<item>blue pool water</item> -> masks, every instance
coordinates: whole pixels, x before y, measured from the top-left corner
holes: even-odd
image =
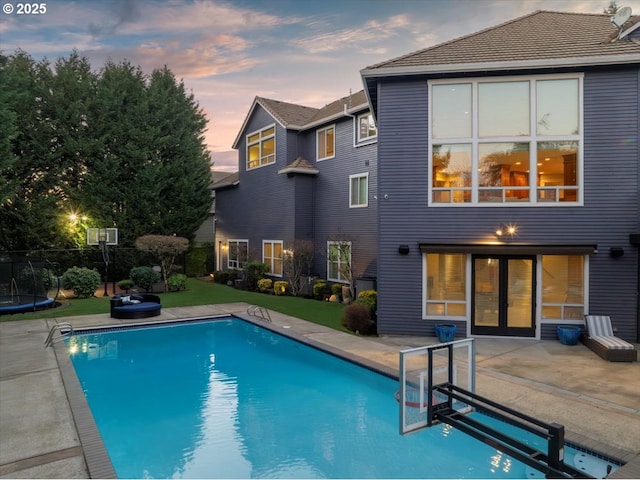
[[[73,336],[68,342],[72,361],[117,474],[121,478],[531,478],[544,476],[494,449],[444,424],[404,436],[399,435],[398,405],[394,397],[397,381],[238,319],[218,319],[213,321],[130,329]],[[567,463],[584,456],[590,468],[603,469],[607,464],[568,449],[565,455]]]

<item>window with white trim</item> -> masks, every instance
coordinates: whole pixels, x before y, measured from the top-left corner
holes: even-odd
[[[531,204],[554,205],[581,204],[582,194],[582,75],[550,75],[546,76],[446,81],[430,81],[429,175],[429,205],[490,205]]]
[[[585,255],[542,255],[542,320],[578,321],[582,322],[584,313],[585,301]]]
[[[317,160],[322,160],[332,158],[335,156],[335,124],[318,130],[316,133],[317,137]]]
[[[242,269],[248,260],[248,240],[244,239],[230,239],[228,242],[228,259],[227,264],[228,268],[233,269]]]
[[[425,317],[445,318],[450,317],[465,318],[467,309],[466,286],[466,254],[426,253],[424,257],[425,283]]]
[[[247,153],[246,160],[247,170],[270,164],[275,163],[275,124],[258,131],[247,135]]]
[[[349,204],[350,208],[367,207],[368,205],[368,171],[367,173],[350,175],[349,179],[350,185],[350,202]]]
[[[280,240],[263,240],[263,263],[270,267],[269,274],[275,276],[283,276],[283,242]]]
[[[349,283],[351,280],[351,242],[345,241],[329,241],[327,244],[327,279],[330,281],[345,283]]]
[[[377,129],[375,123],[374,118],[370,111],[366,113],[361,115],[357,116],[358,128],[358,142],[366,141],[377,137]]]

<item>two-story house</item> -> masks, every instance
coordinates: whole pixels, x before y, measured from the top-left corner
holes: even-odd
[[[351,284],[356,288],[361,281],[364,288],[371,288],[377,271],[377,256],[376,149],[377,133],[366,97],[362,91],[340,99],[321,108],[314,108],[258,97],[253,102],[233,146],[239,152],[239,170],[213,185],[216,195],[216,248],[219,269],[241,269],[248,260],[267,263],[272,278],[286,277],[285,256],[305,243],[312,246],[314,259],[310,274],[336,283]]]
[[[435,323],[455,322],[459,334],[552,338],[557,324],[582,324],[585,313],[610,315],[618,336],[638,342],[639,290],[640,197],[639,192],[640,16],[633,16],[617,26],[607,15],[540,11],[442,44],[368,67],[360,71],[378,130],[378,331],[382,334],[433,334]]]

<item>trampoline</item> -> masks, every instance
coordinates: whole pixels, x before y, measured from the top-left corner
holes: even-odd
[[[0,315],[20,313],[33,311],[54,306],[59,290],[59,281],[55,266],[46,260],[24,259],[12,259],[0,258]]]

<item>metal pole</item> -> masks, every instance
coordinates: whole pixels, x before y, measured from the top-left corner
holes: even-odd
[[[564,426],[556,423],[550,423],[548,432],[549,430],[550,437],[548,443],[548,463],[551,468],[562,471],[562,467],[564,463]],[[550,471],[547,478],[553,478]]]

